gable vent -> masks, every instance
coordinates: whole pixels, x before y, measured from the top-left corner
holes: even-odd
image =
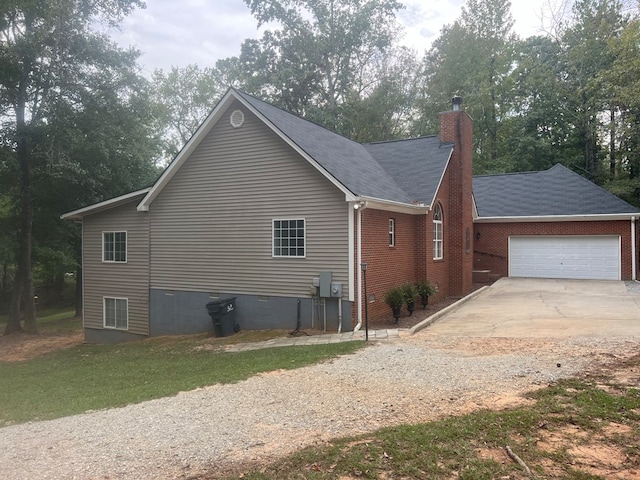
[[[243,124],[245,119],[244,114],[241,110],[235,110],[231,113],[230,118],[230,123],[232,127],[237,128],[241,127]]]

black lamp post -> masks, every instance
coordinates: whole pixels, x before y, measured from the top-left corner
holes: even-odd
[[[363,273],[364,287],[365,309],[365,340],[368,341],[368,305],[367,282],[366,275],[368,263],[361,263],[361,268]]]

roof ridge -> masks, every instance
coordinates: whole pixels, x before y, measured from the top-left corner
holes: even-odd
[[[437,133],[432,135],[425,135],[411,138],[397,139],[384,140],[372,142],[365,142],[361,145],[371,145],[391,143],[400,142],[413,141],[423,139],[436,138],[438,137]],[[450,143],[454,143],[452,142],[442,142],[443,144]]]

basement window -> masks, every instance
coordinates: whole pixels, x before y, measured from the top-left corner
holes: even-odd
[[[107,328],[126,330],[128,329],[128,298],[103,297],[103,309],[104,327]]]

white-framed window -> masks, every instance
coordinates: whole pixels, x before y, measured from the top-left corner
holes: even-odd
[[[112,262],[127,263],[127,231],[112,231],[110,232],[103,232],[103,262]]]
[[[127,330],[128,328],[128,298],[108,297],[103,297],[103,309],[104,327],[109,328]]]
[[[273,233],[272,237],[273,243],[273,257],[297,257],[302,258],[306,256],[306,224],[305,219],[273,219]]]
[[[434,260],[443,259],[443,214],[441,205],[438,203],[435,207],[433,215],[433,256]]]
[[[392,217],[389,220],[389,246],[394,248],[395,244],[395,221]]]

